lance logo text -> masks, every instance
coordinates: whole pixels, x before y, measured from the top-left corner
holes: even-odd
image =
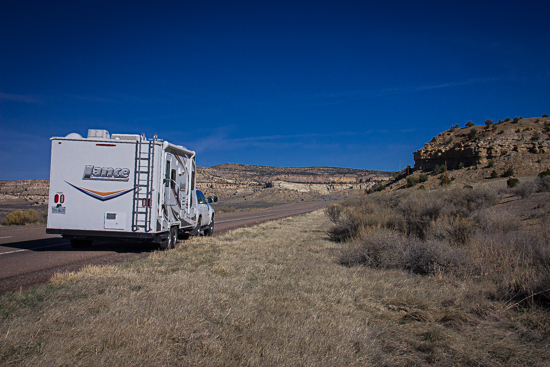
[[[130,169],[126,168],[99,167],[91,165],[86,165],[85,168],[83,178],[85,180],[98,180],[121,181],[129,181]]]

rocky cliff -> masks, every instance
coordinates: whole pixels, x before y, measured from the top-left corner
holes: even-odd
[[[488,166],[494,167],[513,166],[517,173],[528,175],[539,173],[540,169],[550,165],[550,117],[517,119],[499,122],[482,126],[474,126],[462,128],[454,127],[447,131],[441,133],[421,148],[413,153],[415,163],[414,170],[431,171],[437,166],[445,166],[449,169],[455,169],[462,166],[480,168]]]

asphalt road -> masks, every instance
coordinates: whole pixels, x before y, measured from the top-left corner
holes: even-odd
[[[27,289],[47,281],[56,273],[60,272],[75,271],[87,265],[101,265],[119,262],[132,257],[145,257],[157,248],[153,246],[109,241],[94,242],[94,246],[84,249],[73,249],[68,240],[62,238],[58,235],[49,235],[45,233],[46,225],[29,225],[25,226],[9,226],[0,228],[0,294],[12,290]],[[222,213],[216,214],[214,235],[219,234],[229,230],[310,212],[326,207],[326,202],[302,202],[281,205],[266,209],[244,212]]]

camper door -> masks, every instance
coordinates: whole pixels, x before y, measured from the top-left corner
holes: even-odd
[[[180,221],[181,217],[185,215],[186,210],[187,212],[188,182],[187,157],[177,155],[173,153],[167,153],[166,157],[165,186],[165,204],[167,207],[167,214],[170,221]]]

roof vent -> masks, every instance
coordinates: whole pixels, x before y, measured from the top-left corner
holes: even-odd
[[[107,130],[95,129],[89,129],[88,132],[87,138],[106,139],[110,139],[110,135],[108,131]]]
[[[134,134],[113,134],[112,133],[111,138],[115,140],[134,141],[140,141],[140,135]]]
[[[80,134],[76,133],[72,133],[68,134],[65,138],[72,139],[82,139],[82,136]]]

